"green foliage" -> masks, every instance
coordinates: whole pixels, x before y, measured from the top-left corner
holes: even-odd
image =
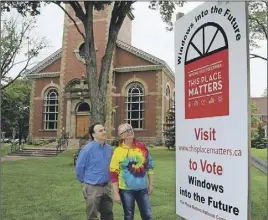
[[[1,69],[2,79],[1,83],[2,85],[2,89],[8,86],[12,83],[18,78],[25,74],[32,61],[39,55],[40,51],[47,47],[48,43],[45,38],[40,38],[35,35],[31,34],[31,32],[35,27],[36,20],[33,17],[29,18],[23,18],[20,16],[15,17],[9,16],[2,16],[3,19],[1,23],[1,61]],[[11,72],[16,68],[16,76],[11,78]]]
[[[259,48],[258,41],[261,40],[267,40],[267,12],[268,2],[262,1],[250,1],[249,4],[249,20],[250,40],[250,44],[252,48]]]
[[[262,149],[267,148],[267,141],[265,137],[265,132],[263,127],[261,123],[258,124],[257,132],[257,136],[256,138],[252,140],[252,147],[254,147],[258,149]]]
[[[12,137],[12,128],[16,129],[19,139],[26,138],[28,134],[29,120],[30,97],[31,89],[30,83],[26,78],[16,80],[13,84],[12,84],[4,90],[2,92],[2,104],[1,108],[2,118],[1,130],[6,133],[5,137]]]
[[[249,38],[250,50],[252,51],[253,49],[260,48],[259,41],[262,40],[266,40],[267,42],[267,34],[268,36],[267,29],[267,16],[268,2],[266,1],[250,1],[249,4]],[[258,58],[267,61],[267,57],[252,53],[250,53],[250,58]]]
[[[257,131],[258,133],[258,138],[260,139],[264,139],[265,137],[265,132],[263,127],[261,123],[259,123]]]
[[[257,125],[259,122],[260,121],[258,116],[256,116],[257,108],[255,103],[253,102],[250,103],[251,107],[251,126]]]
[[[185,2],[186,1],[151,1],[150,4],[149,8],[153,10],[159,10],[161,17],[163,22],[167,24],[167,25],[166,29],[169,31],[173,30],[172,16],[174,13],[176,9],[176,6],[184,7],[183,6]]]
[[[252,128],[259,124],[260,123],[260,119],[259,118],[256,114],[257,108],[255,103],[253,102],[251,102],[251,128]],[[258,136],[258,131],[254,129],[251,129],[251,138],[252,142],[251,143],[252,147],[255,147],[256,145],[256,139],[257,141],[259,134]]]
[[[164,125],[164,130],[165,146],[169,149],[175,149],[175,141],[176,137],[175,130],[175,107],[173,107],[168,110],[166,114],[166,123]]]
[[[21,15],[25,16],[29,15],[31,16],[35,16],[40,14],[41,2],[39,1],[3,1],[2,4],[2,11],[5,12],[10,12],[11,10],[11,8],[15,8]]]

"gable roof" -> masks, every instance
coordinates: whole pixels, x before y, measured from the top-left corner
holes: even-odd
[[[175,76],[173,71],[172,70],[165,61],[162,60],[144,51],[137,48],[122,41],[118,40],[117,39],[116,44],[117,46],[122,49],[127,51],[132,54],[150,62],[156,65],[161,65],[165,66],[172,75]],[[59,49],[50,55],[42,61],[30,69],[25,72],[26,75],[31,74],[35,74],[39,72],[54,62],[61,57],[62,53],[62,48]]]
[[[39,72],[45,68],[50,65],[58,59],[61,58],[62,50],[62,48],[59,49],[53,53],[33,67],[25,72],[25,75],[38,73]]]
[[[157,65],[162,65],[166,67],[174,77],[174,72],[172,70],[165,61],[162,60],[144,51],[137,48],[122,41],[118,40],[117,39],[116,44],[117,46],[122,49],[128,51],[128,52],[154,64]]]

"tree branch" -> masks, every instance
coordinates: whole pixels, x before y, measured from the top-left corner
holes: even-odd
[[[72,17],[60,4],[60,2],[52,2],[55,4],[59,6],[70,19],[71,19],[75,26],[77,30],[83,38],[85,41],[85,35],[84,34],[79,28],[76,22]]]
[[[259,26],[260,26],[263,31],[266,38],[267,40],[268,38],[266,28],[257,18],[253,17],[250,15],[249,14],[249,19],[256,21]]]
[[[21,73],[19,73],[15,78],[11,80],[8,84],[4,85],[1,86],[2,90],[3,90],[7,87],[18,79],[21,75]]]
[[[9,37],[13,38],[14,36],[14,39],[9,41],[12,43],[9,46],[9,50],[3,54],[5,58],[3,63],[2,61],[1,71],[4,73],[1,75],[5,76],[6,71],[5,70],[10,64],[12,61],[13,59],[13,64],[15,59],[15,58],[20,48],[23,41],[23,39],[25,36],[26,31],[30,28],[30,23],[26,26],[22,27],[22,29],[20,33],[20,38],[18,42],[16,40],[15,34],[16,36],[15,27],[15,23],[13,27],[13,24],[12,27],[11,36]],[[13,45],[16,44],[18,45]]]
[[[78,2],[74,1],[70,1],[67,3],[69,3],[75,12],[76,17],[77,17],[82,21],[83,21],[85,17],[85,13],[84,13],[82,8],[80,4]]]
[[[267,61],[267,58],[264,57],[256,54],[252,54],[251,52],[250,57],[251,55],[250,59],[259,58],[264,60]]]
[[[26,64],[23,69],[19,72],[19,74],[8,83],[6,85],[2,85],[1,88],[4,89],[14,82],[20,77],[21,77],[21,75],[26,69],[27,68],[30,61],[34,56],[33,56],[29,58]]]

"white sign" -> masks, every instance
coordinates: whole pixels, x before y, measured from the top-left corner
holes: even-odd
[[[179,19],[175,24],[176,89],[176,210],[176,214],[188,220],[208,220],[212,219],[225,220],[247,220],[248,204],[248,167],[249,117],[248,59],[247,18],[245,2],[233,2],[228,3],[208,2],[201,5],[194,10]]]

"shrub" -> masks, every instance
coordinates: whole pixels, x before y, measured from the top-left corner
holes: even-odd
[[[166,116],[166,123],[164,125],[164,130],[165,146],[169,149],[175,149],[175,115],[175,107],[168,109]]]

